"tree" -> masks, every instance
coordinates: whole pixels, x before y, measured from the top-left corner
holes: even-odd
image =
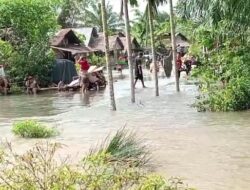
[[[176,49],[175,32],[175,27],[174,20],[173,7],[172,0],[169,0],[170,14],[170,18],[171,32],[172,48],[173,56],[173,60],[172,62],[174,66],[175,74],[176,90],[178,92],[180,91],[179,82],[178,69],[176,63]]]
[[[152,58],[153,56],[152,60],[154,65],[154,69],[155,87],[155,95],[158,96],[159,96],[158,76],[157,69],[156,57],[155,50],[154,30],[153,23],[153,16],[156,15],[157,11],[157,6],[161,3],[163,3],[163,0],[148,0],[147,8],[149,21],[150,33],[151,44]]]
[[[27,74],[33,75],[37,75],[40,81],[44,82],[45,86],[50,79],[49,75],[54,58],[50,51],[49,44],[49,40],[51,36],[54,32],[57,26],[56,21],[56,15],[55,10],[57,9],[58,5],[56,1],[44,0],[14,0],[10,1],[6,0],[0,0],[0,27],[8,31],[5,35],[4,39],[12,46],[12,56],[15,56],[15,59],[11,59],[8,63],[6,70],[10,77],[16,81],[21,82]]]
[[[133,25],[132,26],[131,31],[132,35],[138,39],[140,44],[146,47],[147,47],[148,38],[149,30],[149,25],[147,21],[147,14],[144,13],[137,9],[135,9],[135,16],[134,20],[132,20]]]
[[[106,7],[105,0],[101,0],[101,6],[102,20],[103,30],[105,42],[105,49],[106,61],[108,73],[109,90],[110,94],[110,101],[113,112],[114,111],[116,110],[116,106],[114,93],[113,78],[112,73],[112,69],[110,63],[109,46],[108,33],[107,20]]]
[[[101,4],[95,1],[90,3],[88,8],[86,10],[86,19],[85,26],[96,27],[101,31],[103,30],[102,20],[101,13]],[[108,31],[110,32],[114,32],[118,30],[123,28],[124,24],[119,18],[119,16],[115,11],[114,13],[113,8],[110,4],[106,4],[105,9],[106,9],[107,21]]]
[[[86,23],[87,16],[86,13],[89,6],[93,1],[94,0],[62,0],[61,3],[60,10],[61,10],[58,16],[58,18],[57,20],[59,25],[63,27],[61,28],[68,28],[73,27],[84,26]]]
[[[130,30],[129,18],[128,9],[128,0],[122,0],[123,7],[124,11],[125,19],[126,35],[127,44],[128,50],[127,48],[128,58],[128,62],[130,73],[130,80],[131,96],[131,102],[134,103],[135,101],[135,97],[134,80],[133,66],[132,53],[131,37]]]
[[[232,0],[225,1],[213,0],[196,1],[192,0],[180,0],[177,8],[177,12],[183,19],[190,19],[199,25],[194,31],[196,39],[194,39],[193,44],[190,50],[195,56],[199,56],[201,51],[199,47],[206,47],[206,56],[201,57],[199,66],[194,70],[193,74],[200,82],[200,98],[197,104],[198,109],[202,111],[206,110],[215,111],[235,111],[249,109],[250,107],[250,81],[249,77],[250,73],[249,55],[250,49],[249,39],[250,15],[250,2],[241,0],[236,1]]]

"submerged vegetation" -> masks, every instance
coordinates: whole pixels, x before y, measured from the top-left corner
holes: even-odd
[[[65,161],[59,163],[55,157],[60,148],[64,147],[60,144],[52,144],[48,143],[44,144],[38,144],[33,148],[22,155],[16,154],[8,142],[0,154],[0,190],[14,189],[55,190],[69,189],[74,190],[80,189],[97,190],[104,190],[108,189],[119,190],[133,190],[191,190],[180,179],[174,178],[166,180],[160,175],[150,173],[142,159],[147,160],[148,152],[145,147],[136,139],[135,135],[123,130],[119,130],[115,136],[94,151],[94,149],[76,165],[72,165]],[[143,163],[141,164],[133,164],[135,163]]]
[[[58,131],[54,128],[50,128],[36,121],[32,120],[25,120],[27,121],[23,121],[15,123],[14,124],[12,130],[12,131],[15,135],[20,136],[26,138],[45,138],[52,137],[58,134]]]

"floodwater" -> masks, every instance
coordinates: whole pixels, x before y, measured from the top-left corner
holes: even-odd
[[[201,190],[245,190],[250,189],[250,112],[222,113],[200,113],[190,106],[195,100],[197,93],[196,86],[182,79],[180,93],[175,93],[174,79],[161,78],[159,82],[160,84],[160,97],[154,97],[153,81],[145,81],[148,88],[142,89],[139,82],[136,91],[136,103],[131,105],[130,100],[129,81],[126,75],[124,80],[118,79],[115,83],[115,91],[117,107],[117,112],[110,111],[109,106],[108,88],[100,92],[90,92],[86,97],[78,93],[52,93],[40,94],[36,96],[10,96],[6,97],[0,96],[0,129],[1,139],[11,141],[14,145],[17,151],[23,151],[35,144],[38,140],[30,140],[14,137],[11,133],[11,126],[14,121],[30,118],[37,119],[50,125],[55,126],[61,131],[60,135],[51,140],[65,144],[66,146],[61,153],[63,155],[69,155],[74,159],[80,159],[88,152],[89,148],[103,141],[107,135],[112,134],[117,130],[125,126],[129,129],[135,131],[138,136],[144,139],[152,153],[152,160],[157,171],[167,177],[176,176],[180,177],[191,186]]]

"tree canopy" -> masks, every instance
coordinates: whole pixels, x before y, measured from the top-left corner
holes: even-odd
[[[27,74],[36,75],[43,81],[48,81],[49,70],[52,63],[51,56],[52,56],[49,52],[49,40],[57,27],[56,16],[56,12],[59,2],[56,0],[14,0],[10,1],[6,0],[0,0],[0,16],[1,39],[7,41],[4,43],[6,47],[10,47],[8,53],[5,53],[5,59],[12,60],[5,63],[9,75],[17,81],[22,81]],[[7,54],[9,58],[6,57]]]

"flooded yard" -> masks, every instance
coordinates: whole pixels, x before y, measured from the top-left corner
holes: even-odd
[[[250,112],[222,113],[200,113],[190,106],[195,100],[197,93],[197,87],[182,80],[181,89],[180,93],[175,93],[174,78],[167,79],[165,78],[160,79],[160,97],[154,97],[153,81],[146,81],[147,88],[142,90],[140,82],[137,84],[136,95],[136,103],[131,105],[130,100],[129,81],[126,75],[125,79],[120,79],[115,82],[115,92],[118,112],[113,112],[109,110],[108,88],[100,92],[92,92],[84,96],[79,93],[60,93],[56,92],[29,96],[24,95],[18,96],[0,96],[0,129],[1,139],[11,141],[18,151],[23,151],[35,144],[39,140],[28,140],[15,137],[11,134],[11,126],[14,121],[30,118],[37,119],[50,125],[58,127],[60,131],[60,135],[51,140],[60,142],[66,145],[60,154],[68,155],[77,160],[83,157],[89,148],[99,143],[109,134],[113,133],[124,126],[136,132],[139,137],[143,138],[148,145],[152,153],[152,159],[156,169],[160,173],[168,177],[173,176],[178,176],[184,179],[191,186],[201,190],[245,190],[250,188]]]

